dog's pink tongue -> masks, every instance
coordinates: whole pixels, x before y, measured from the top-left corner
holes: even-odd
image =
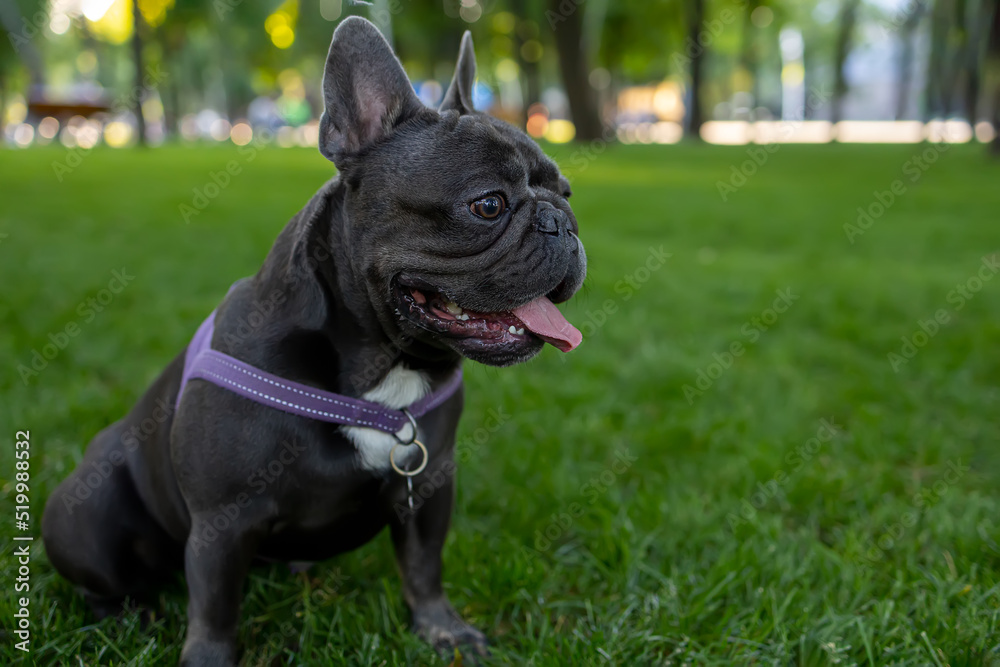
[[[513,314],[524,323],[525,327],[537,336],[547,342],[555,346],[563,352],[569,352],[578,346],[582,341],[582,333],[567,321],[552,301],[543,296],[514,310]]]

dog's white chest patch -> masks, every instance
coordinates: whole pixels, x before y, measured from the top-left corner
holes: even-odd
[[[430,391],[429,381],[423,373],[398,365],[392,368],[384,380],[378,385],[364,394],[362,398],[390,409],[402,409],[422,398]],[[389,457],[391,449],[398,442],[393,435],[371,428],[344,426],[343,430],[347,436],[356,446],[361,466],[367,470],[382,471],[389,468]],[[418,451],[415,445],[397,449],[396,461],[401,464],[409,460],[411,455]],[[412,428],[407,424],[396,434],[401,437],[410,438]]]

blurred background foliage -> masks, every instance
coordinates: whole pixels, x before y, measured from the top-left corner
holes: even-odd
[[[951,120],[964,123],[952,140],[994,142],[1000,106],[1000,21],[996,0],[519,0],[209,0],[0,0],[0,18],[7,38],[0,41],[0,100],[6,143],[23,146],[57,140],[87,148],[103,140],[113,145],[185,139],[250,140],[255,130],[284,131],[283,143],[309,143],[320,111],[320,84],[327,45],[338,21],[352,13],[372,19],[392,43],[425,102],[435,105],[448,81],[461,32],[473,31],[480,65],[476,105],[555,142],[615,137],[673,143],[684,135],[720,143],[740,143],[703,128],[707,121],[732,122],[878,120]],[[839,138],[832,126],[818,135],[827,141]],[[889,142],[903,129],[884,126]],[[108,139],[108,123],[119,122]]]

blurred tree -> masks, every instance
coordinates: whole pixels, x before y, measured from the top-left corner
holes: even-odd
[[[962,57],[964,72],[964,106],[966,117],[970,123],[975,124],[979,118],[979,111],[982,79],[984,71],[984,64],[988,45],[991,20],[995,12],[996,0],[973,0],[968,3],[965,20],[968,27],[968,38]]]
[[[583,16],[586,6],[570,0],[548,0],[546,19],[553,30],[562,78],[576,132],[577,139],[584,141],[599,139],[603,133],[602,125],[597,111],[596,97],[590,83],[590,61],[588,49],[584,39]]]
[[[913,62],[917,29],[923,18],[925,8],[923,0],[912,0],[908,13],[899,29],[900,53],[898,64],[898,85],[896,99],[895,120],[901,120],[905,117],[910,96],[910,89],[912,80]]]
[[[931,48],[928,62],[927,81],[925,91],[925,121],[947,115],[947,104],[945,100],[948,42],[952,13],[950,9],[953,0],[933,0],[933,7],[931,13]]]
[[[988,80],[992,82],[991,118],[994,131],[994,137],[991,143],[991,151],[994,156],[1000,157],[1000,4],[996,0],[992,0],[992,15],[988,23],[988,32],[985,69]]]
[[[35,44],[34,39],[44,29],[44,25],[36,25],[35,17],[41,14],[42,4],[39,0],[18,3],[14,0],[0,0],[0,22],[8,36],[0,46],[0,94],[4,92],[6,79],[18,62],[26,68],[32,86],[42,86],[45,81],[44,64],[41,54]]]
[[[966,82],[965,53],[969,44],[969,34],[966,20],[967,0],[955,0],[952,4],[953,16],[947,42],[948,50],[946,64],[943,95],[945,117],[951,117],[957,99],[963,97],[957,94]]]
[[[619,0],[608,5],[600,43],[599,56],[603,64],[615,75],[635,81],[651,78],[663,78],[670,74],[672,64],[677,69],[676,74],[685,75],[687,71],[687,62],[675,63],[672,57],[684,40],[684,7],[679,0]]]
[[[143,104],[144,78],[146,74],[143,55],[143,24],[142,13],[139,6],[139,0],[132,0],[133,28],[133,33],[131,42],[133,55],[133,64],[135,69],[134,80],[134,93],[130,98],[134,100],[133,111],[136,119],[137,129],[136,135],[138,146],[146,146],[146,125]]]
[[[739,70],[746,74],[748,81],[748,92],[752,95],[756,104],[760,97],[758,78],[759,48],[756,31],[751,19],[752,11],[761,4],[758,0],[749,0],[743,12],[741,36],[738,64]]]
[[[685,0],[685,8],[687,35],[686,44],[689,63],[689,84],[684,125],[685,132],[693,139],[700,140],[700,132],[704,119],[701,96],[701,91],[705,57],[706,45],[702,43],[700,36],[704,28],[705,12],[705,0]]]
[[[832,122],[836,123],[842,120],[844,99],[848,91],[845,70],[845,64],[851,49],[860,0],[842,0],[834,61],[835,72],[834,93],[832,105]]]
[[[531,33],[538,33],[537,22],[525,22],[525,17],[530,16],[526,0],[512,0],[511,5],[512,13],[518,18],[514,32],[516,58],[524,79],[524,113],[534,104],[540,101],[541,93],[541,82],[538,61],[530,51],[529,43],[533,37]]]

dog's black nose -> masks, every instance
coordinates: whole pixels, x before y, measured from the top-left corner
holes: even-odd
[[[555,235],[559,235],[567,226],[567,218],[565,213],[547,201],[542,201],[537,203],[536,212],[536,228],[543,233]]]

